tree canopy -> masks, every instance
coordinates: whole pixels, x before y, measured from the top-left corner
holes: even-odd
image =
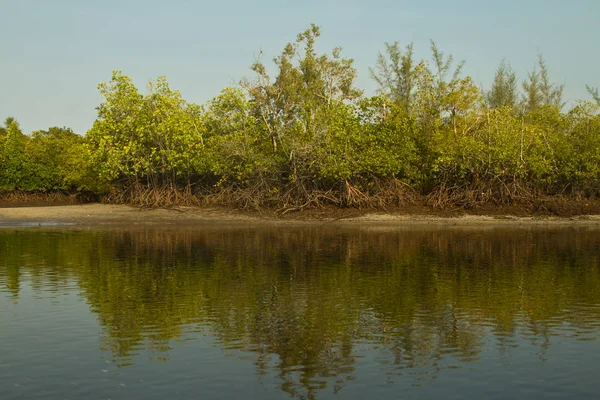
[[[34,192],[56,191],[96,193],[108,201],[158,206],[177,204],[227,204],[245,208],[272,207],[283,212],[324,205],[382,207],[397,206],[422,199],[426,204],[442,207],[453,205],[469,207],[488,202],[499,204],[530,202],[540,196],[596,196],[600,194],[600,101],[597,88],[586,87],[595,102],[581,101],[566,111],[562,84],[554,83],[542,54],[538,54],[535,67],[521,83],[507,60],[500,62],[489,90],[480,89],[464,71],[465,62],[457,62],[431,41],[429,59],[416,59],[412,44],[385,43],[369,73],[379,87],[376,94],[368,97],[356,84],[358,73],[351,58],[344,56],[340,46],[323,53],[319,50],[320,28],[313,24],[289,43],[267,64],[259,57],[250,67],[250,75],[203,105],[188,102],[161,77],[149,83],[145,91],[140,91],[129,76],[114,70],[110,80],[98,86],[102,99],[94,124],[84,137],[66,128],[54,127],[24,135],[15,119],[9,117],[0,128],[0,190]]]

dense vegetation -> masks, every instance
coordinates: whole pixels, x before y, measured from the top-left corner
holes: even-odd
[[[587,87],[595,102],[581,101],[566,112],[561,85],[553,83],[543,57],[539,55],[535,69],[520,83],[507,61],[500,64],[491,88],[485,91],[462,73],[463,63],[456,63],[431,42],[431,60],[415,60],[412,45],[403,48],[397,43],[386,44],[370,74],[380,87],[376,96],[366,97],[355,85],[356,71],[338,47],[330,54],[318,54],[315,44],[321,32],[314,25],[301,34],[274,59],[275,73],[270,73],[260,58],[252,65],[253,77],[241,80],[239,87],[225,88],[220,95],[201,106],[186,102],[178,91],[171,89],[163,76],[150,84],[143,95],[127,76],[115,70],[110,81],[98,85],[104,100],[98,108],[98,117],[84,138],[65,128],[53,128],[24,135],[15,120],[9,118],[0,132],[0,190],[34,192],[60,191],[101,194],[106,201],[151,205],[223,203],[245,208],[270,207],[285,211],[325,205],[386,207],[421,201],[434,206],[525,203],[547,196],[586,198],[600,195],[600,97],[596,88]]]

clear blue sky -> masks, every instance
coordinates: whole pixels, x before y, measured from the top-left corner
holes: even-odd
[[[223,87],[234,84],[249,73],[248,67],[261,49],[269,59],[279,54],[284,45],[313,22],[322,27],[320,50],[328,50],[337,45],[343,46],[345,56],[354,58],[359,74],[358,85],[371,95],[376,87],[368,76],[368,67],[374,65],[377,53],[386,41],[414,42],[417,57],[428,57],[428,39],[434,39],[442,50],[466,61],[465,72],[486,88],[491,82],[495,69],[502,58],[507,58],[522,79],[533,68],[538,50],[544,54],[554,80],[566,84],[565,100],[589,98],[584,85],[600,86],[600,0],[514,0],[494,1],[480,0],[380,1],[336,0],[201,1],[183,0],[0,0],[0,118],[15,116],[26,132],[51,126],[69,126],[82,135],[92,126],[100,99],[96,88],[98,83],[109,79],[112,69],[122,69],[140,87],[160,75],[166,75],[172,87],[180,90],[188,101],[202,103],[218,94]]]

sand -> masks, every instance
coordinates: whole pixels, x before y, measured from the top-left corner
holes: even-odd
[[[254,225],[260,224],[277,225],[307,225],[332,224],[348,226],[405,226],[409,225],[470,226],[502,225],[506,226],[529,225],[542,225],[549,226],[563,225],[600,226],[600,215],[586,215],[567,218],[561,217],[495,215],[470,215],[452,216],[373,212],[327,212],[297,213],[281,216],[272,212],[256,213],[246,213],[229,209],[211,208],[196,208],[184,207],[173,209],[146,209],[124,205],[86,204],[39,207],[26,207],[0,208],[0,226],[45,226],[64,225],[89,227],[94,226],[200,226],[205,224]]]

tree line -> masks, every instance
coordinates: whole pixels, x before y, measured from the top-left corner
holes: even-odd
[[[188,102],[161,77],[150,83],[143,94],[121,71],[114,71],[110,80],[98,86],[104,101],[97,107],[97,119],[84,137],[66,128],[54,128],[25,135],[15,120],[9,117],[0,131],[0,187],[1,191],[93,193],[107,201],[153,206],[176,204],[197,205],[213,203],[248,208],[268,207],[288,211],[324,205],[379,207],[398,206],[416,201],[439,207],[454,205],[469,207],[484,203],[506,204],[528,202],[544,196],[593,197],[600,193],[600,96],[596,87],[586,87],[594,101],[580,101],[566,111],[562,85],[553,82],[543,56],[539,54],[535,67],[521,83],[508,62],[501,61],[489,90],[482,89],[463,73],[464,62],[456,62],[432,41],[430,59],[415,59],[412,44],[386,43],[369,75],[379,84],[376,96],[365,96],[355,83],[357,72],[351,59],[343,57],[341,47],[326,54],[316,51],[321,29],[313,24],[273,59],[273,72],[261,58],[251,65],[252,75],[201,106]]]

